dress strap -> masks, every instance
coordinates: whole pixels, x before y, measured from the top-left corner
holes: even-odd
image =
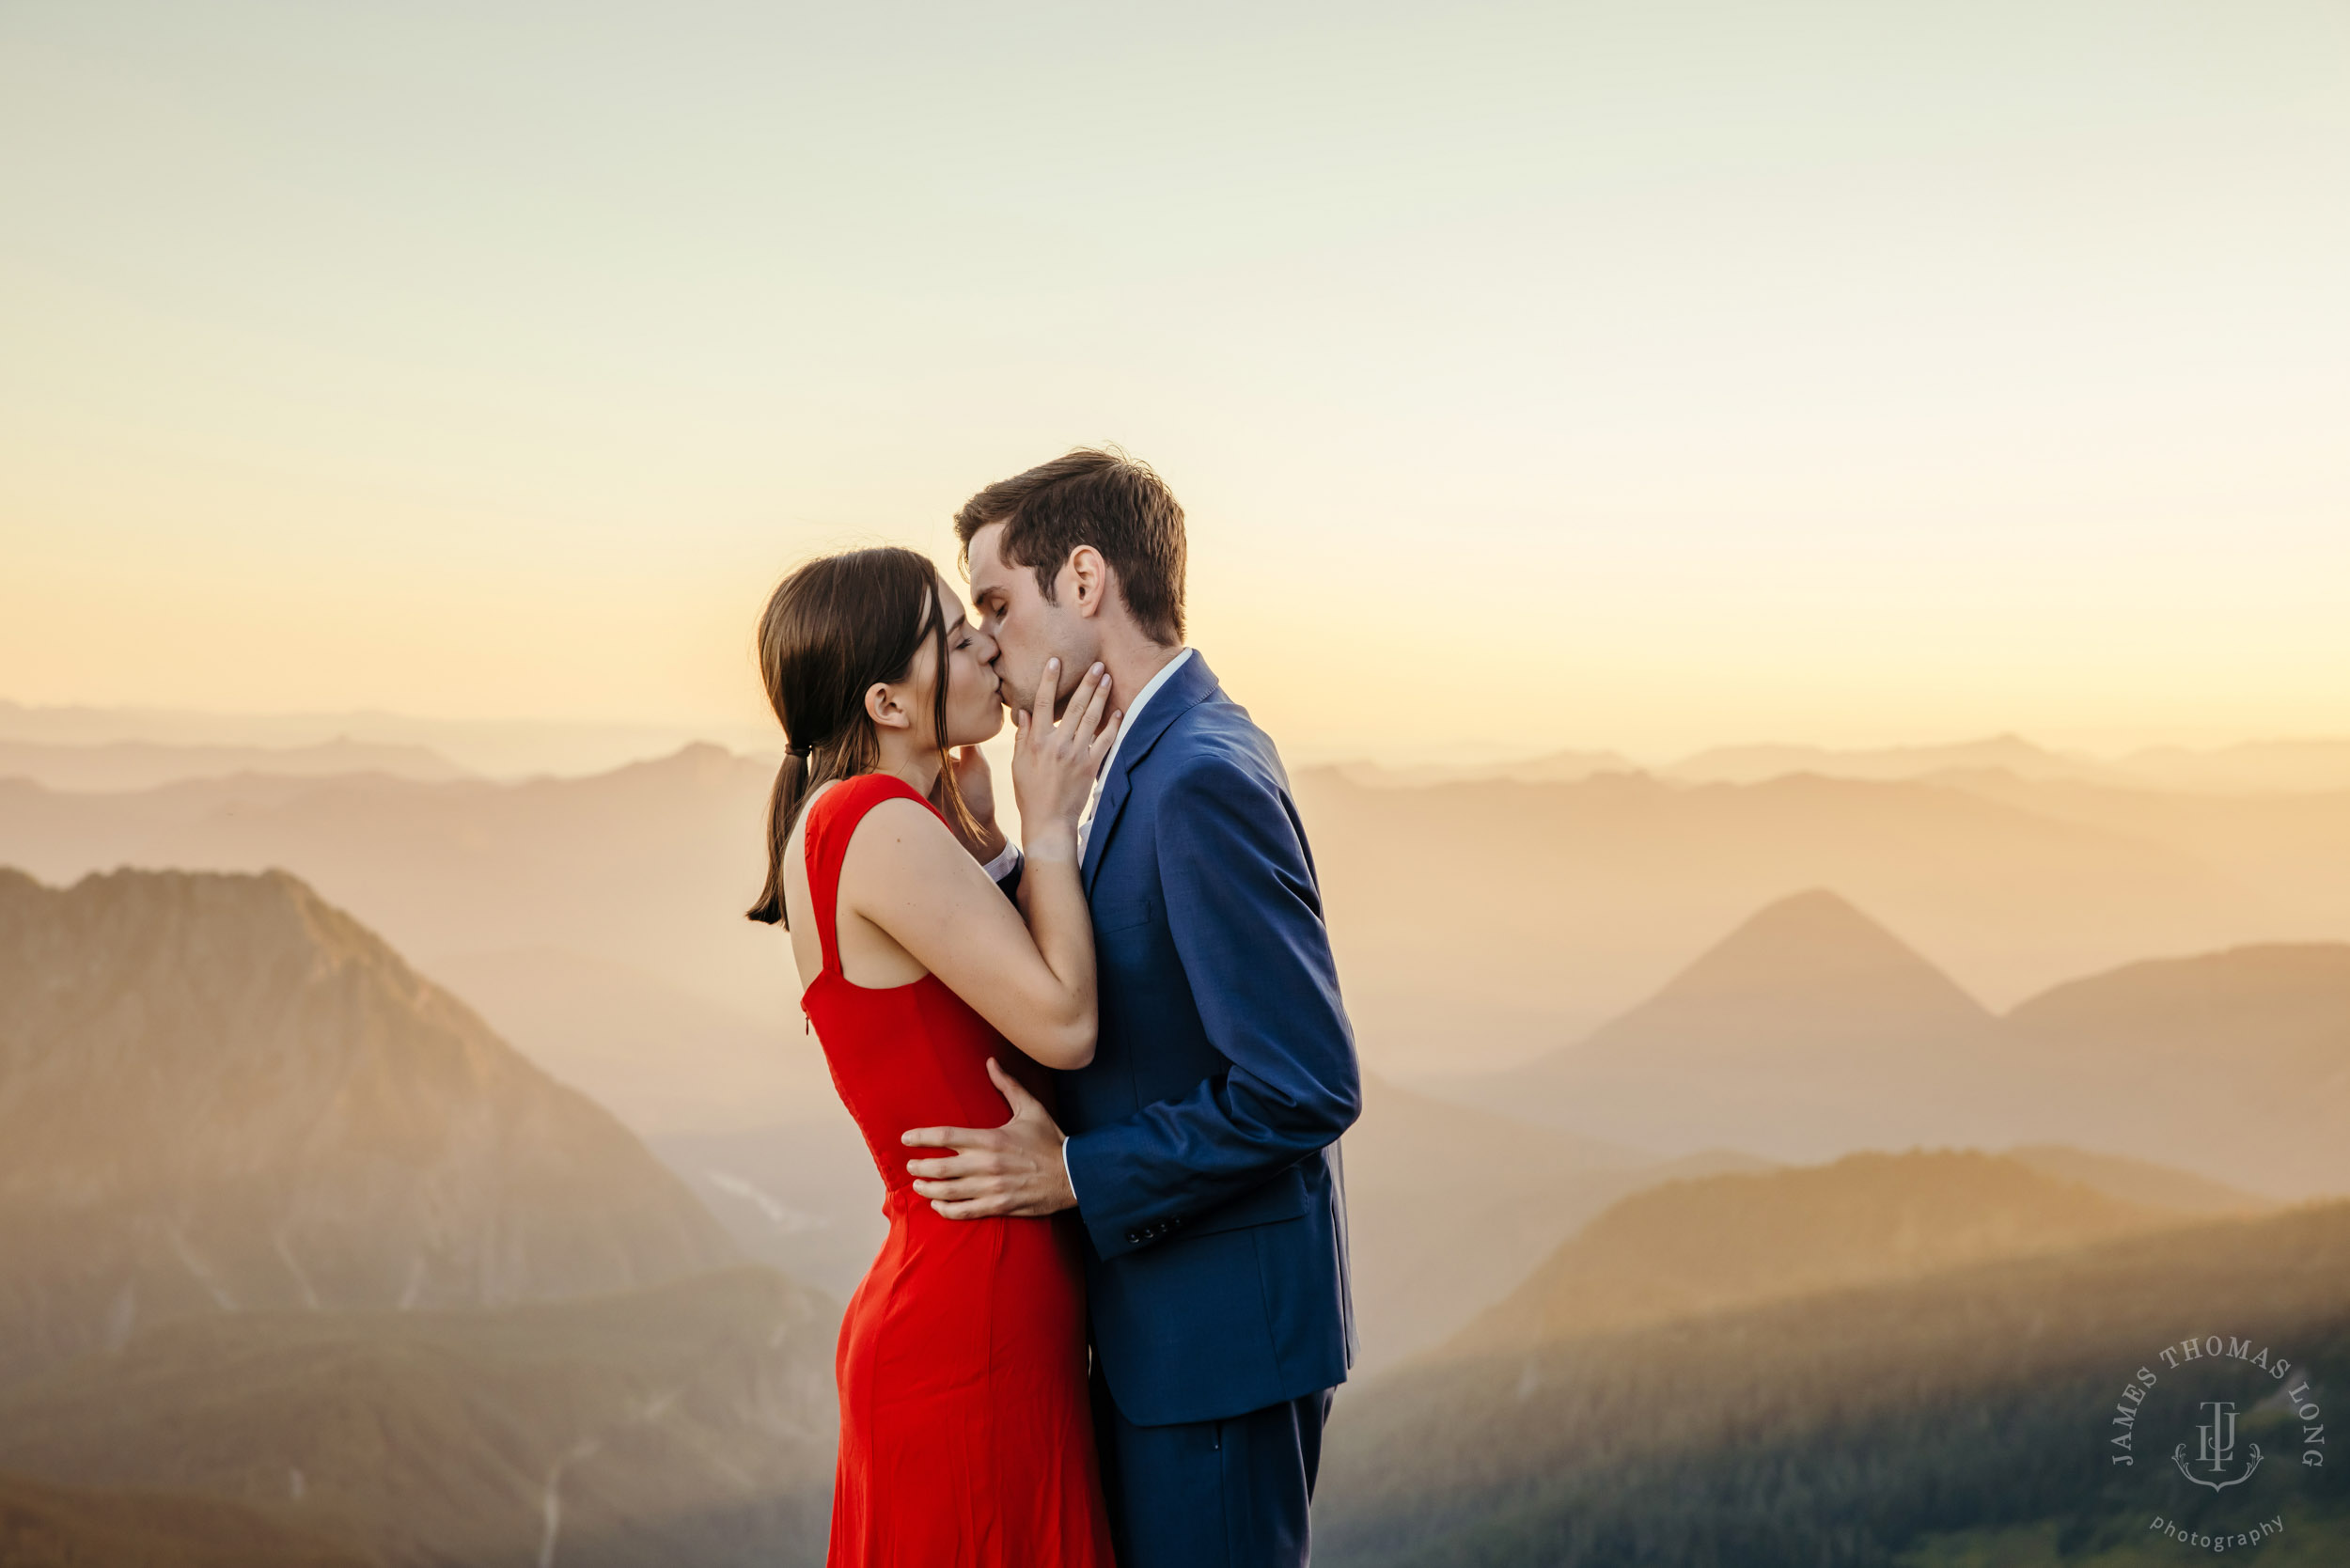
[[[918,792],[895,775],[876,772],[855,776],[828,788],[807,810],[804,846],[810,898],[820,941],[823,973],[842,975],[838,940],[837,913],[838,884],[847,850],[861,821],[876,806],[891,798],[913,799],[934,812],[936,808]]]

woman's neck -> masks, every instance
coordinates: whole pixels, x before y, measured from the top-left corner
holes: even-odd
[[[893,775],[928,798],[935,787],[941,766],[940,755],[935,748],[919,748],[894,732],[882,737],[874,771]]]

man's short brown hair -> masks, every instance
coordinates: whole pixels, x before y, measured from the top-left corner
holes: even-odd
[[[1005,524],[1000,554],[1009,565],[1032,567],[1046,601],[1054,600],[1057,574],[1076,548],[1090,544],[1109,562],[1131,614],[1153,641],[1171,646],[1182,642],[1184,623],[1185,539],[1183,510],[1165,482],[1147,465],[1113,447],[1079,449],[979,491],[956,514],[954,525],[966,568],[971,540],[982,527]]]

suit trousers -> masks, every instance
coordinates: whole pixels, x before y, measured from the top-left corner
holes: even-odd
[[[1301,1568],[1309,1561],[1308,1508],[1318,1471],[1323,1435],[1335,1391],[1326,1389],[1227,1419],[1148,1427],[1134,1425],[1118,1410],[1097,1363],[1091,1375],[1095,1434],[1116,1557],[1120,1568]]]

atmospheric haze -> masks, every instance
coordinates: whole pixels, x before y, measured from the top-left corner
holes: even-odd
[[[747,920],[780,741],[750,657],[755,614],[792,563],[847,543],[910,543],[955,571],[948,519],[972,491],[1076,445],[1116,441],[1164,472],[1189,512],[1189,639],[1283,747],[1366,1070],[1363,1117],[1342,1141],[1361,1353],[1324,1448],[1314,1559],[1334,1568],[2142,1568],[2260,1517],[2272,1568],[2350,1561],[2350,1466],[2326,1463],[2324,1410],[2350,1400],[2350,11],[2314,0],[1272,7],[679,7],[28,0],[0,15],[0,1561],[180,1568],[743,1568],[824,1560],[840,1308],[881,1245],[880,1181],[799,1012],[786,939]],[[2269,1464],[2225,1496],[2170,1465],[2199,1399],[2232,1401]],[[2294,1366],[2162,1362],[2164,1345],[2247,1334]]]

